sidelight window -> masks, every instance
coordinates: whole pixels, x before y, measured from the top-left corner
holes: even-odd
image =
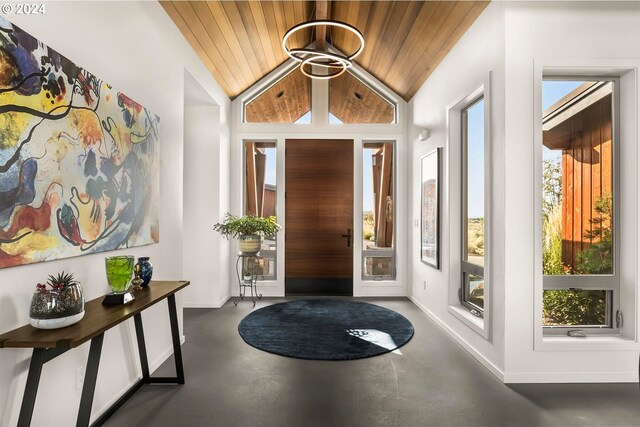
[[[378,280],[391,279],[395,278],[394,222],[394,142],[366,142],[363,146],[363,180],[362,185],[363,193],[363,223],[362,248],[363,278]]]
[[[244,178],[244,214],[262,217],[276,216],[276,142],[245,141],[244,146],[245,171]],[[276,266],[277,244],[276,236],[264,236],[260,253],[259,264],[257,269],[259,278],[265,280],[276,280]],[[251,258],[249,262],[255,262]]]

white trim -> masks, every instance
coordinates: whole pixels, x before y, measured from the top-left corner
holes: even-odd
[[[638,374],[636,371],[628,372],[586,372],[552,372],[538,373],[534,372],[508,373],[504,375],[504,384],[529,383],[638,383]]]
[[[193,302],[183,301],[183,308],[221,308],[232,296],[226,296],[215,302],[207,302],[195,301]]]
[[[505,382],[505,372],[488,359],[453,329],[439,318],[418,300],[412,296],[408,298],[438,326],[446,333],[450,336],[467,351],[491,373],[502,382]]]
[[[446,170],[448,171],[448,178],[443,192],[446,196],[450,214],[449,223],[449,292],[448,311],[471,329],[491,342],[492,302],[492,288],[495,275],[492,266],[493,261],[492,250],[493,230],[491,208],[493,192],[492,168],[493,160],[493,148],[491,128],[492,122],[492,101],[490,81],[493,73],[489,72],[481,83],[477,83],[474,90],[450,103],[447,107],[446,121],[447,135],[445,155]],[[485,251],[484,272],[484,278],[485,282],[483,319],[479,320],[460,305],[458,293],[462,285],[461,263],[462,259],[462,229],[461,225],[462,215],[461,209],[462,203],[461,196],[456,199],[451,194],[461,194],[463,172],[461,162],[463,138],[460,130],[462,122],[461,111],[481,96],[484,100],[484,182],[484,215],[485,219],[484,242]]]
[[[457,305],[449,305],[447,308],[448,312],[459,320],[475,332],[482,336],[486,338],[488,337],[488,329],[485,324],[485,319],[481,317],[474,316],[469,309],[459,304]]]

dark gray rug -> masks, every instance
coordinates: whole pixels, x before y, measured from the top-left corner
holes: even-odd
[[[254,347],[275,354],[296,358],[318,360],[344,360],[365,358],[387,353],[396,349],[407,343],[413,335],[414,331],[413,325],[405,317],[394,311],[375,305],[361,302],[325,299],[308,299],[275,304],[255,311],[245,317],[238,326],[238,330],[245,342]]]

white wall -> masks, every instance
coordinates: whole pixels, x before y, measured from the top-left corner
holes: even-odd
[[[411,211],[412,219],[410,257],[411,283],[411,297],[415,303],[500,378],[504,367],[504,281],[500,273],[504,239],[501,219],[503,208],[503,171],[501,151],[504,145],[504,2],[492,2],[436,69],[410,102],[409,127],[409,139],[412,143],[411,168]],[[490,236],[493,247],[492,277],[484,278],[492,293],[491,298],[492,307],[485,315],[488,339],[469,326],[451,306],[460,283],[460,275],[453,272],[459,248],[460,232],[460,141],[450,141],[447,124],[449,108],[482,86],[487,85],[491,125],[493,199],[490,205],[492,218],[496,226]],[[419,222],[420,218],[420,158],[438,147],[442,147],[441,202],[441,264],[438,270],[423,264],[419,258],[421,242]],[[420,129],[428,129],[431,136],[425,141],[419,141],[417,137]]]
[[[189,271],[183,270],[181,252],[191,242],[183,239],[183,84],[185,67],[220,106],[221,133],[228,140],[228,111],[230,102],[161,7],[157,2],[48,2],[45,15],[10,15],[5,17],[37,38],[152,110],[161,117],[160,244],[109,253],[129,253],[138,256],[149,255],[154,265],[154,277],[158,279],[189,279]],[[104,273],[104,253],[0,270],[0,330],[7,331],[27,323],[29,303],[35,284],[45,279],[47,274],[61,270],[72,271],[83,285],[87,299],[92,299],[109,292]],[[75,389],[76,370],[87,363],[88,343],[45,365],[42,376],[32,425],[74,425],[81,391]],[[106,332],[93,409],[94,418],[137,379],[139,372],[132,322]],[[0,349],[0,423],[4,426],[15,425],[24,389],[30,354],[28,350]],[[156,367],[172,352],[166,303],[145,311],[143,317],[146,327],[147,349],[152,368]],[[220,196],[204,183],[199,191],[210,192],[209,197]],[[202,254],[202,262],[208,262],[207,254]],[[221,197],[228,197],[228,189]],[[183,298],[178,294],[179,305]]]
[[[534,74],[538,65],[557,66],[569,65],[605,68],[638,68],[640,64],[640,2],[507,2],[505,15],[506,19],[506,193],[505,228],[509,231],[506,237],[506,356],[505,369],[507,382],[544,382],[637,381],[638,343],[634,336],[626,341],[612,339],[602,342],[596,338],[548,340],[534,334],[540,330],[540,309],[534,309],[534,299],[541,296],[541,276],[539,268],[535,268],[534,205],[534,181],[536,173],[533,160],[534,146],[541,144],[533,137],[539,133],[535,127],[534,90],[539,91],[540,75]],[[630,84],[623,92],[622,118],[623,134],[619,146],[623,152],[622,186],[625,197],[621,204],[623,219],[627,225],[623,231],[624,256],[622,267],[629,279],[622,285],[630,290],[626,303],[633,308],[625,312],[625,320],[631,328],[637,330],[637,286],[638,250],[637,131],[638,109],[637,77],[632,76]]]
[[[495,374],[506,382],[614,382],[637,381],[638,329],[638,248],[640,224],[638,220],[639,179],[637,168],[640,158],[638,146],[638,70],[640,66],[640,2],[577,2],[492,2],[431,76],[410,103],[409,140],[413,141],[412,172],[412,213],[416,222],[420,216],[419,162],[421,156],[437,147],[444,147],[444,193],[442,215],[442,268],[438,271],[421,264],[418,259],[420,234],[417,224],[413,227],[410,270],[412,299]],[[575,73],[588,69],[622,76],[621,115],[622,132],[618,147],[621,152],[621,206],[622,248],[621,253],[622,303],[626,324],[621,337],[574,339],[566,337],[543,337],[541,321],[542,276],[536,222],[540,215],[535,208],[540,190],[539,152],[540,136],[540,98],[543,67]],[[457,220],[459,205],[459,165],[459,148],[454,141],[447,139],[447,108],[481,85],[490,71],[492,166],[492,187],[491,216],[493,220],[491,275],[490,339],[486,341],[448,307],[455,299],[450,292],[459,280],[455,266],[460,237]],[[432,136],[425,142],[417,142],[418,131],[428,128]]]
[[[185,277],[189,277],[192,285],[184,290],[184,307],[221,307],[229,297],[229,242],[213,230],[213,225],[220,220],[229,209],[223,198],[213,196],[221,193],[221,187],[229,187],[228,177],[222,169],[212,165],[228,164],[228,159],[221,161],[228,152],[220,133],[219,106],[193,106],[185,105],[184,177],[184,232],[183,265]],[[228,136],[226,140],[228,146]]]

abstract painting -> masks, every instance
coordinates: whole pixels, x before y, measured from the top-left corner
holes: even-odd
[[[159,242],[158,198],[159,176],[159,118],[150,111],[0,16],[0,268],[32,263]]]
[[[439,269],[439,178],[440,150],[439,148],[421,158],[421,261],[430,266]]]

